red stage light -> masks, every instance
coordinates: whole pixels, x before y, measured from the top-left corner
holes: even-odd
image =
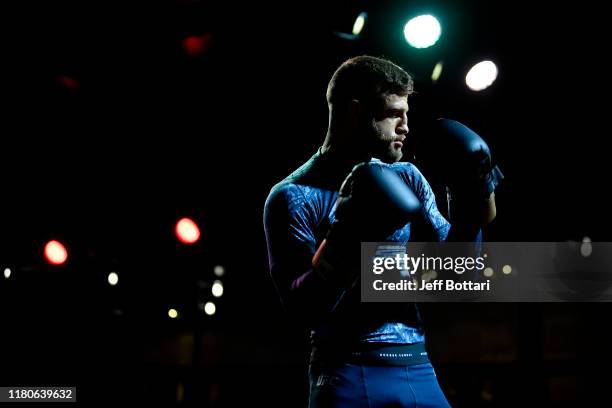
[[[183,39],[183,47],[186,54],[190,56],[196,56],[201,54],[207,50],[210,46],[212,36],[208,33],[197,36],[195,35],[187,37]]]
[[[179,241],[185,244],[192,244],[198,241],[200,237],[200,231],[198,225],[192,220],[188,218],[183,218],[178,221],[175,228],[175,232]]]
[[[58,82],[64,87],[68,89],[76,90],[79,86],[78,82],[73,78],[68,76],[63,75],[58,77]]]
[[[48,262],[53,265],[60,265],[66,262],[68,257],[68,253],[64,245],[58,241],[52,240],[45,245],[44,252],[45,257]]]

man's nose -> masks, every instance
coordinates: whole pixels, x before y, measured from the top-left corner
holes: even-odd
[[[397,131],[397,133],[400,134],[404,134],[404,135],[409,133],[409,129],[408,124],[406,121],[404,121],[398,126]]]

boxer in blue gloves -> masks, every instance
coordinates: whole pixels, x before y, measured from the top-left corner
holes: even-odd
[[[402,243],[414,241],[478,240],[483,227],[495,218],[495,189],[503,176],[497,167],[492,164],[490,151],[484,140],[466,126],[454,121],[442,119],[431,125],[430,150],[440,154],[430,157],[435,176],[450,188],[456,208],[453,213],[452,225],[439,213],[432,189],[422,173],[411,163],[401,162],[403,145],[408,134],[408,97],[413,91],[413,80],[407,72],[390,61],[370,56],[361,56],[347,60],[334,73],[328,85],[329,127],[324,143],[306,163],[272,188],[265,205],[264,220],[271,276],[285,308],[311,330],[312,349],[309,372],[310,384],[309,407],[449,407],[425,350],[425,337],[419,312],[415,303],[360,303],[359,287],[360,242],[384,241]]]

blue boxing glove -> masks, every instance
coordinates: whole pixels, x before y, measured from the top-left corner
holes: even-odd
[[[346,286],[351,284],[359,273],[360,251],[360,242],[378,242],[384,240],[419,215],[421,211],[421,203],[405,182],[385,164],[370,162],[356,165],[341,186],[336,204],[335,220],[313,259],[313,265],[326,280],[335,280],[339,283]]]
[[[459,122],[448,119],[438,119],[431,128],[427,138],[423,143],[425,160],[433,177],[443,184],[449,187],[453,194],[462,198],[469,196],[475,200],[486,199],[497,187],[504,176],[498,166],[493,165],[490,149],[486,142],[474,131]]]
[[[430,182],[434,184],[446,186],[450,193],[449,218],[453,225],[448,240],[473,241],[480,233],[480,228],[496,217],[495,201],[492,195],[504,177],[499,167],[493,164],[490,148],[484,140],[475,132],[459,122],[448,119],[439,119],[430,124],[423,139],[419,140],[418,155],[419,166]]]

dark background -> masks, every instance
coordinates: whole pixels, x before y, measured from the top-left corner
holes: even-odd
[[[270,188],[311,156],[322,142],[327,127],[326,84],[335,68],[348,57],[365,54],[388,57],[414,74],[417,93],[411,100],[410,133],[418,139],[429,118],[444,116],[462,121],[485,137],[507,179],[497,192],[498,216],[487,232],[487,239],[501,241],[609,240],[607,127],[608,83],[606,18],[595,2],[553,3],[466,1],[354,1],[270,3],[179,0],[158,2],[10,2],[3,6],[1,175],[0,268],[11,267],[12,277],[0,279],[0,349],[1,385],[77,385],[80,402],[129,400],[205,406],[279,405],[306,406],[308,334],[285,315],[269,278],[262,222],[263,205]],[[565,303],[561,304],[431,304],[423,306],[429,349],[444,390],[454,407],[535,405],[568,406],[605,394],[605,375],[595,375],[595,368],[606,367],[610,305]],[[411,50],[403,38],[403,24],[420,12],[432,12],[441,22],[444,34],[434,48]],[[489,57],[499,66],[499,78],[489,89],[475,94],[464,86],[464,76],[473,64]],[[217,314],[207,317],[197,303],[209,300],[214,265],[225,266],[225,295],[217,301]],[[203,238],[194,246],[180,245],[173,234],[174,223],[185,215],[199,222]],[[64,241],[71,256],[65,266],[47,266],[41,249],[50,238]],[[341,39],[334,31],[349,32],[358,12],[370,13],[363,34],[356,40]],[[204,37],[203,51],[190,56],[183,44],[189,36]],[[431,69],[443,59],[444,73],[435,85],[430,82]],[[119,284],[111,288],[105,280],[110,270],[119,273]],[[170,306],[180,311],[179,319],[167,318]]]

